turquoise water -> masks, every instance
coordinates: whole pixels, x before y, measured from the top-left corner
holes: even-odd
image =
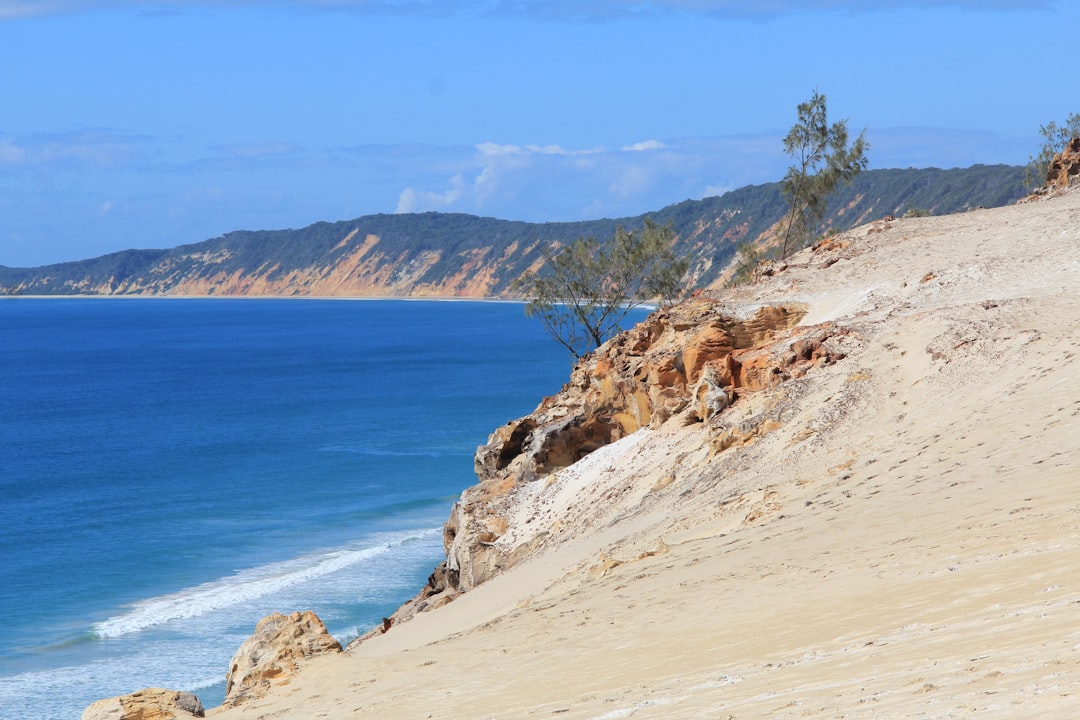
[[[419,588],[442,555],[440,528],[456,495],[473,481],[472,454],[496,426],[532,410],[544,395],[556,392],[569,374],[569,356],[513,303],[288,300],[40,299],[0,299],[0,548],[0,611],[7,625],[0,639],[0,719],[75,718],[93,700],[154,685],[193,691],[209,706],[220,703],[228,661],[261,616],[313,608],[337,637],[345,642],[371,627]]]

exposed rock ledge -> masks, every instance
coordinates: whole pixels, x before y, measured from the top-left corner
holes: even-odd
[[[811,326],[796,325],[806,312],[797,305],[760,305],[742,317],[718,301],[700,292],[681,304],[656,311],[636,327],[612,339],[577,364],[569,381],[557,395],[546,398],[533,412],[496,430],[474,456],[478,484],[466,490],[452,509],[443,533],[447,558],[430,577],[424,589],[383,624],[350,644],[350,649],[418,613],[439,607],[533,554],[555,534],[573,534],[566,514],[550,523],[534,522],[540,504],[537,487],[554,489],[555,474],[601,448],[647,428],[708,424],[712,452],[719,452],[768,431],[777,421],[764,415],[733,423],[725,421],[724,411],[745,394],[773,388],[788,379],[803,376],[810,367],[842,359],[845,330],[830,323]]]

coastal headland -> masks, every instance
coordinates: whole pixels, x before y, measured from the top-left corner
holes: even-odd
[[[479,482],[456,503],[444,532],[447,560],[415,599],[349,649],[296,650],[295,639],[318,636],[317,618],[296,614],[278,652],[254,639],[233,663],[277,657],[258,678],[235,668],[246,689],[204,715],[225,720],[265,718],[822,718],[1073,717],[1080,688],[1080,442],[1080,192],[1073,189],[1006,207],[941,216],[879,220],[836,235],[769,268],[761,281],[737,290],[700,292],[611,341],[576,367],[563,392],[542,401],[534,413],[497,429],[475,456]],[[291,619],[272,615],[267,638]]]

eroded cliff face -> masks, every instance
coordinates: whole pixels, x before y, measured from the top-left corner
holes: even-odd
[[[1046,188],[1052,190],[1064,190],[1080,181],[1080,137],[1074,137],[1062,151],[1054,157],[1047,171]]]
[[[830,351],[824,341],[841,331],[831,326],[795,327],[804,311],[792,306],[761,306],[749,317],[736,317],[720,303],[701,295],[682,304],[656,312],[633,329],[614,338],[578,364],[560,393],[544,400],[533,413],[497,429],[474,456],[479,485],[467,490],[454,508],[444,531],[448,571],[457,578],[457,589],[465,591],[485,581],[529,551],[536,536],[515,526],[514,542],[499,542],[511,525],[516,488],[525,483],[537,483],[599,449],[644,428],[659,428],[667,423],[682,425],[714,422],[734,403],[747,393],[774,388],[786,380],[803,375],[814,364],[834,361],[840,353]]]
[[[440,606],[533,554],[554,532],[565,530],[560,519],[553,526],[532,522],[546,488],[553,486],[553,476],[596,451],[640,431],[705,424],[709,452],[720,453],[772,429],[767,417],[727,422],[728,410],[746,396],[773,389],[819,365],[843,358],[842,346],[833,341],[848,331],[831,324],[798,326],[805,310],[796,305],[761,305],[741,315],[701,293],[680,304],[656,311],[636,327],[612,339],[576,364],[569,381],[557,395],[546,398],[532,413],[498,428],[477,451],[474,462],[479,484],[467,489],[453,508],[443,531],[447,560],[432,575],[425,589],[371,636],[419,612]]]

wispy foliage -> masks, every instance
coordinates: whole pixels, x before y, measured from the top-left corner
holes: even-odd
[[[629,231],[620,226],[610,240],[601,242],[592,237],[582,237],[564,247],[546,247],[541,249],[546,263],[539,272],[526,274],[517,285],[527,299],[526,314],[539,319],[551,336],[577,357],[581,357],[621,330],[621,323],[632,309],[651,300],[669,301],[681,294],[683,277],[688,265],[687,260],[676,258],[672,250],[674,234],[671,224],[660,226],[647,217],[641,230]]]
[[[870,147],[862,132],[849,147],[846,120],[828,124],[826,96],[815,90],[811,100],[798,105],[798,121],[784,139],[784,152],[794,159],[782,183],[783,193],[791,204],[779,257],[783,260],[790,251],[807,243],[824,216],[828,199],[841,183],[848,183],[867,166],[866,150]]]

